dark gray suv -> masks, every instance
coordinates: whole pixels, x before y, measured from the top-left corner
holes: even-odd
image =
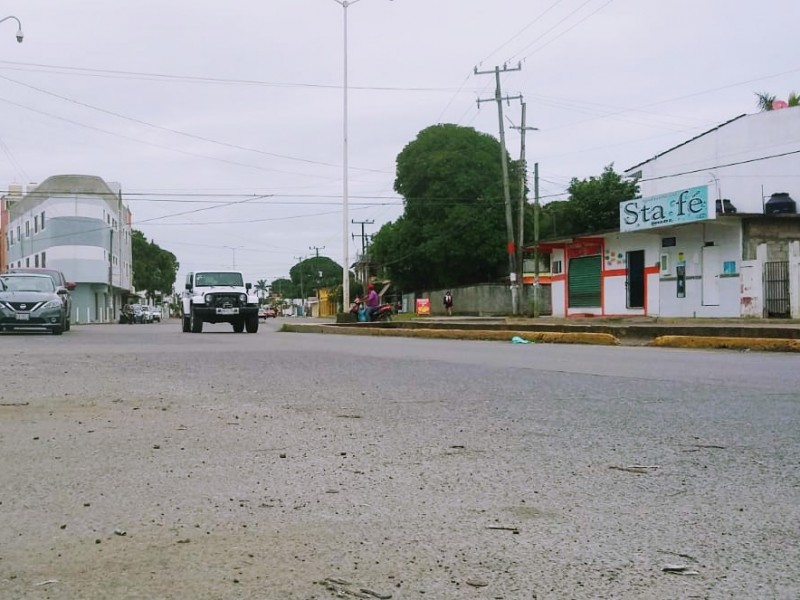
[[[72,303],[71,296],[69,292],[75,289],[76,283],[67,281],[63,273],[58,270],[42,268],[10,268],[7,273],[25,273],[45,275],[49,276],[53,281],[56,287],[61,287],[66,288],[67,293],[63,294],[59,294],[65,304],[66,322],[64,330],[69,332],[71,325]]]

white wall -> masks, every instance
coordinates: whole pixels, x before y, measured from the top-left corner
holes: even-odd
[[[659,314],[664,317],[740,317],[740,299],[741,295],[739,272],[741,265],[742,244],[740,223],[738,219],[727,221],[727,224],[708,222],[661,230],[663,237],[676,237],[676,246],[669,248],[662,248],[660,253],[668,255],[669,268],[667,272],[661,273],[659,285],[660,309]],[[719,305],[707,305],[703,297],[703,247],[711,242],[719,249],[718,264],[711,265],[714,279],[717,283],[719,290]],[[681,251],[684,255],[686,266],[685,298],[677,297],[676,265]],[[724,263],[733,261],[732,273],[724,273]]]
[[[729,198],[739,212],[762,213],[762,185],[765,202],[773,192],[787,192],[800,203],[800,180],[796,175],[800,170],[800,153],[783,157],[767,158],[783,153],[797,150],[797,142],[800,138],[800,106],[748,115],[677,147],[642,165],[630,168],[626,175],[641,170],[643,180],[639,183],[641,196],[646,197],[701,185],[709,185],[709,199]],[[721,166],[737,162],[742,164],[726,167]],[[655,177],[664,179],[648,180]],[[689,171],[699,172],[683,174]]]
[[[658,274],[646,275],[646,293],[645,302],[646,308],[627,308],[627,252],[641,250],[645,250],[644,269],[655,266],[659,260],[660,236],[654,232],[629,234],[612,234],[605,236],[605,249],[603,259],[603,287],[604,313],[608,315],[631,315],[658,314]],[[622,270],[626,270],[625,274],[609,276],[610,272]]]

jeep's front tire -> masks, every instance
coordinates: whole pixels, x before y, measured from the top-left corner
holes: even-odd
[[[197,314],[196,310],[192,309],[190,315],[190,329],[192,333],[202,333],[203,322],[201,318]]]
[[[259,326],[259,322],[257,314],[252,316],[248,317],[245,323],[247,333],[257,333]]]
[[[243,320],[237,320],[239,321],[234,321],[232,324],[234,333],[241,333],[243,332],[245,328],[245,324]]]

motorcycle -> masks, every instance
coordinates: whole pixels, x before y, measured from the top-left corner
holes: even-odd
[[[393,310],[393,306],[389,304],[381,304],[372,311],[369,321],[371,322],[390,321],[392,318]],[[356,297],[351,308],[350,312],[356,316],[359,322],[367,322],[367,308],[362,298]]]

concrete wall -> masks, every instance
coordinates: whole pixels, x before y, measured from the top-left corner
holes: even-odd
[[[449,289],[453,297],[453,315],[476,315],[480,316],[507,315],[512,315],[511,291],[507,285],[488,284]],[[446,289],[419,293],[419,295],[407,294],[402,297],[403,312],[414,312],[416,298],[429,298],[431,302],[431,316],[441,316],[446,315],[442,300]],[[538,285],[539,315],[545,315],[551,314],[550,286],[546,285]],[[524,293],[524,305],[522,309],[525,315],[532,315],[533,310],[532,306],[534,289],[532,285],[526,285]]]
[[[790,302],[790,313],[792,319],[800,319],[800,241],[793,241],[788,246],[789,274],[790,280],[789,284]]]
[[[658,229],[660,237],[676,237],[675,247],[660,249],[668,256],[669,270],[660,274],[660,316],[669,317],[739,317],[741,312],[740,268],[741,264],[741,231],[738,220],[723,223],[713,222],[700,223],[677,228]],[[682,252],[686,269],[685,298],[677,297],[677,265]],[[713,264],[708,262],[710,251],[706,252],[705,247],[712,243],[717,255]],[[725,263],[734,267],[725,272]],[[716,290],[716,300],[710,292],[712,288]],[[707,278],[704,284],[704,271]]]

